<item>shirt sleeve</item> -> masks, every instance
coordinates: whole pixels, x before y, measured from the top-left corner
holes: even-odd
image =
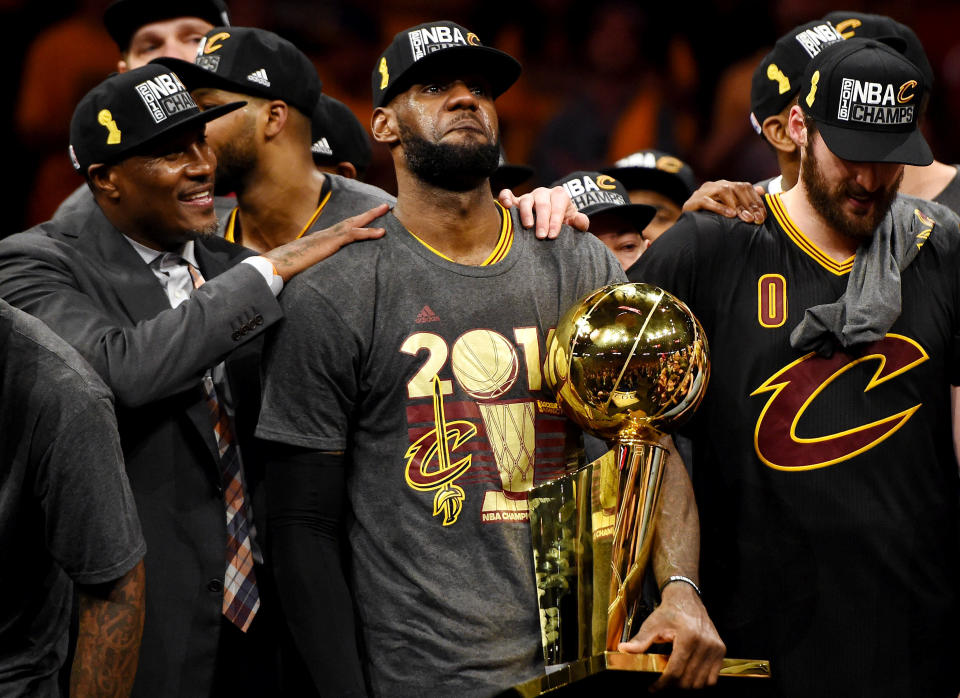
[[[132,495],[124,468],[121,448],[111,401],[101,397],[80,410],[71,410],[69,419],[52,428],[52,436],[44,452],[40,454],[34,487],[42,508],[47,546],[52,556],[70,577],[79,584],[97,584],[117,579],[134,567],[145,553],[146,548]],[[79,401],[77,394],[64,392],[63,396],[74,402]]]
[[[331,302],[302,278],[298,277],[290,282],[280,299],[285,318],[266,344],[263,362],[263,402],[256,434],[259,438],[321,451],[338,451],[346,449],[349,421],[357,399],[360,338],[344,321]]]

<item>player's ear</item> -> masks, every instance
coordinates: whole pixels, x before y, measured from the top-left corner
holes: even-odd
[[[791,140],[799,147],[805,145],[807,141],[807,131],[803,111],[799,105],[793,105],[791,108],[787,118],[787,132]]]
[[[346,161],[341,161],[336,166],[336,172],[341,176],[351,179],[357,179],[357,170],[353,163]]]
[[[761,128],[764,136],[767,140],[776,150],[788,153],[794,152],[798,146],[789,135],[787,126],[789,117],[789,111],[787,115],[782,114],[778,114],[771,116],[764,120]]]
[[[371,119],[371,130],[373,137],[376,142],[384,143],[391,145],[399,141],[399,132],[396,114],[394,110],[388,107],[379,107],[374,110]]]
[[[89,165],[87,172],[87,180],[95,196],[101,195],[111,199],[117,199],[119,196],[119,190],[117,184],[117,174],[114,167],[104,164],[98,164]]]
[[[286,124],[289,116],[289,108],[287,104],[281,100],[270,100],[261,112],[261,120],[264,136],[267,139],[273,138],[281,132]]]

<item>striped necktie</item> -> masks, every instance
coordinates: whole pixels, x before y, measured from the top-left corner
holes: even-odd
[[[255,576],[251,533],[252,523],[249,519],[249,509],[245,500],[243,477],[238,450],[227,412],[220,403],[211,375],[208,371],[203,377],[202,384],[213,424],[220,457],[220,465],[225,504],[227,533],[226,566],[222,612],[225,617],[243,631],[247,631],[260,604],[259,594]],[[204,280],[198,269],[185,260],[195,289],[203,285]]]

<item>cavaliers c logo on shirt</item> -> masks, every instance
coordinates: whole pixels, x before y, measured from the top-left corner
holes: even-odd
[[[809,470],[829,466],[849,459],[877,445],[904,425],[920,407],[922,403],[873,422],[828,435],[807,438],[797,437],[796,426],[806,410],[829,384],[858,364],[868,361],[878,361],[879,365],[874,375],[864,388],[865,392],[911,369],[929,358],[925,350],[916,342],[900,335],[890,334],[867,346],[861,356],[854,357],[839,351],[829,358],[824,358],[813,352],[804,356],[778,371],[753,392],[751,396],[772,392],[757,421],[755,432],[755,449],[758,456],[767,466],[780,470]]]

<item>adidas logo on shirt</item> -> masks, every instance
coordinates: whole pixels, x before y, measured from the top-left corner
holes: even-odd
[[[418,314],[415,321],[418,324],[441,321],[440,319],[428,305],[426,304]]]
[[[311,148],[312,152],[320,155],[331,156],[333,155],[333,151],[325,137],[321,137],[320,139],[314,142]]]
[[[270,87],[271,85],[265,69],[260,69],[253,72],[247,76],[247,79],[266,87]]]

